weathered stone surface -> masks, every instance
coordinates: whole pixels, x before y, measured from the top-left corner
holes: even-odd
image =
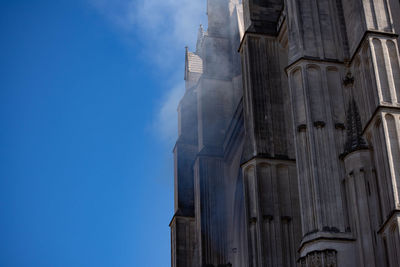
[[[178,107],[179,119],[179,136],[175,149],[175,215],[171,223],[172,267],[232,266],[236,267],[281,266],[323,267],[384,266],[400,266],[400,65],[398,41],[400,30],[400,3],[393,0],[207,0],[208,31],[200,27],[195,52],[186,51],[185,77],[186,92]]]

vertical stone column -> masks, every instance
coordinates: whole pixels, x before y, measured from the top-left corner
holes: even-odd
[[[345,157],[346,173],[347,176],[345,182],[352,231],[357,235],[357,240],[358,258],[359,266],[380,266],[375,264],[375,247],[373,241],[374,236],[373,225],[371,221],[371,216],[370,212],[375,212],[369,209],[369,204],[368,194],[371,194],[369,182],[374,175],[369,150],[362,150],[353,152]]]
[[[194,199],[197,235],[197,245],[199,249],[199,266],[226,266],[228,258],[227,229],[226,216],[227,210],[225,184],[229,178],[225,172],[224,151],[224,143],[227,130],[238,103],[237,94],[235,90],[235,78],[238,74],[236,65],[238,61],[232,51],[232,45],[236,39],[237,31],[233,31],[230,26],[235,18],[231,16],[229,6],[231,0],[207,0],[208,12],[208,29],[202,38],[199,53],[202,57],[204,70],[196,88],[197,98],[197,107],[198,151],[194,165],[195,197]]]
[[[378,226],[377,216],[380,212],[378,193],[376,189],[376,181],[375,172],[371,158],[371,153],[362,135],[362,127],[361,120],[356,102],[353,98],[348,105],[347,120],[346,129],[347,127],[347,140],[344,149],[345,152],[341,156],[344,161],[346,170],[346,177],[343,182],[346,193],[347,206],[349,210],[350,220],[350,225],[352,232],[356,238],[358,253],[358,265],[363,266],[379,266],[382,261],[375,255],[379,253],[376,236],[376,230]]]
[[[355,263],[355,258],[352,254],[353,246],[353,237],[349,232],[345,201],[341,181],[344,176],[343,166],[339,159],[341,151],[340,144],[344,144],[344,111],[334,106],[336,102],[343,101],[341,77],[343,77],[343,65],[339,64],[310,61],[304,59],[288,68],[289,81],[294,118],[297,168],[299,179],[299,186],[302,221],[303,242],[301,248],[301,255],[305,256],[314,251],[329,250],[336,250],[339,262],[344,261],[348,262],[348,267]]]
[[[172,267],[197,267],[197,252],[195,231],[194,192],[194,179],[192,166],[198,151],[197,141],[197,98],[196,94],[191,86],[188,86],[178,108],[178,139],[174,148],[174,200],[175,214],[170,224],[171,232]],[[194,80],[188,69],[185,76],[187,85],[191,85]],[[198,76],[193,78],[198,79]]]
[[[296,249],[299,243],[299,218],[298,211],[299,207],[297,201],[297,181],[295,163],[282,160],[275,160],[258,158],[250,161],[242,166],[244,175],[245,206],[247,223],[249,254],[249,266],[296,266],[296,260],[297,256]]]
[[[195,218],[188,216],[181,216],[178,214],[176,214],[171,222],[170,226],[171,230],[171,267],[199,267],[198,262],[196,246]]]
[[[386,258],[391,266],[397,266],[400,262],[400,245],[399,225],[400,209],[399,200],[400,168],[399,164],[400,152],[400,113],[394,109],[380,107],[366,130],[366,135],[372,148],[374,161],[376,168],[377,182],[377,186],[379,190],[381,212],[379,220],[379,225],[375,230],[379,233],[380,240],[383,244],[383,251],[380,257]]]
[[[303,234],[307,235],[319,231],[344,232],[346,227],[341,196],[340,181],[342,174],[341,165],[338,159],[339,151],[335,139],[335,132],[341,131],[344,124],[343,111],[338,110],[336,116],[332,116],[335,111],[332,101],[335,96],[343,99],[341,83],[341,65],[337,65],[318,62],[301,61],[289,69],[289,83],[291,88],[294,118],[296,129],[296,143],[298,168],[300,183],[300,190],[304,196],[302,202],[304,207],[303,222]]]
[[[348,45],[344,28],[342,8],[340,1],[292,0],[286,0],[286,7],[288,15],[289,47],[289,65],[286,70],[288,75],[294,123],[296,154],[302,221],[302,243],[300,247],[301,264],[305,266],[336,266],[326,263],[332,261],[339,266],[357,266],[354,245],[354,238],[349,231],[348,218],[346,211],[345,198],[342,186],[342,179],[344,175],[344,167],[339,158],[344,142],[345,134],[344,130],[345,116],[344,102],[345,96],[342,84],[345,74],[345,68],[344,59],[348,56],[347,49]]]
[[[225,134],[233,112],[232,97],[233,87],[229,69],[223,68],[230,65],[229,44],[229,39],[212,36],[206,36],[204,39],[204,56],[205,60],[204,65],[205,69],[197,90],[198,138],[198,147],[199,149],[194,166],[195,190],[195,208],[197,236],[197,244],[199,248],[199,258],[200,266],[217,266],[220,264],[226,264],[226,252],[225,211],[224,207],[225,201],[224,181],[225,181],[223,150],[223,145]]]
[[[224,264],[226,263],[226,249],[225,222],[224,208],[225,204],[224,189],[224,167],[223,159],[212,155],[199,155],[196,160],[194,167],[195,179],[195,203],[196,223],[199,251],[199,261],[201,266]]]
[[[400,246],[395,246],[399,240],[398,222],[400,207],[400,126],[399,118],[400,114],[400,67],[398,42],[400,9],[398,1],[384,0],[369,1],[353,0],[344,2],[349,8],[344,10],[350,50],[351,61],[350,65],[355,75],[355,92],[354,97],[360,109],[363,132],[373,153],[373,162],[376,167],[377,187],[379,191],[379,199],[381,210],[379,224],[374,230],[379,232],[378,240],[381,244],[381,251],[376,256],[382,259],[387,258],[389,266],[397,266],[400,261]]]
[[[382,192],[384,197],[388,198],[384,205],[383,211],[384,221],[388,218],[393,211],[400,208],[400,152],[399,148],[400,138],[399,122],[400,108],[400,75],[398,46],[396,40],[388,38],[379,38],[372,36],[367,40],[370,48],[372,63],[369,70],[373,75],[371,90],[376,91],[375,109],[373,114],[365,119],[364,125],[366,133],[370,136],[370,141],[375,153],[375,160],[382,160],[384,164],[376,162],[378,175],[387,186],[382,185],[383,188],[388,187],[388,189]]]
[[[245,208],[248,243],[249,266],[296,266],[297,251],[300,241],[300,216],[296,168],[293,145],[292,124],[287,79],[282,70],[287,64],[287,35],[281,3],[275,3],[268,8],[267,4],[254,1],[244,1],[246,32],[242,40],[240,51],[242,60],[243,90],[243,106],[245,133],[245,149],[242,160],[243,181],[245,196]],[[265,11],[274,10],[271,14]],[[275,23],[280,20],[280,24]]]

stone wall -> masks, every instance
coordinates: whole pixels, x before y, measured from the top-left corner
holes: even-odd
[[[245,267],[272,266],[391,266],[400,266],[400,64],[398,43],[400,26],[400,3],[395,0],[209,0],[207,6],[209,19],[207,32],[200,26],[196,52],[186,51],[185,68],[186,92],[179,106],[179,136],[175,149],[175,215],[171,223],[172,267],[232,266]]]

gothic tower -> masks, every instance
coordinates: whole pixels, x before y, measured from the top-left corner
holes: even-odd
[[[172,247],[172,266],[236,266],[240,267],[277,266],[400,266],[400,61],[399,57],[400,3],[395,0],[207,0],[208,31],[200,27],[195,52],[186,51],[185,73],[186,91],[179,105],[179,137],[174,150],[175,160],[175,215],[171,223]]]

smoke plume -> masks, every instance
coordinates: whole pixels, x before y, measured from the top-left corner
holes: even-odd
[[[177,115],[176,108],[184,92],[183,76],[184,70],[184,47],[187,46],[194,48],[197,37],[197,30],[200,24],[206,22],[206,0],[200,0],[87,0],[128,38],[134,41],[139,38],[145,45],[140,53],[156,67],[155,73],[161,72],[171,78],[165,81],[169,88],[164,95],[160,96],[157,114],[154,115],[154,124],[163,140],[171,146],[176,138],[177,126]]]

